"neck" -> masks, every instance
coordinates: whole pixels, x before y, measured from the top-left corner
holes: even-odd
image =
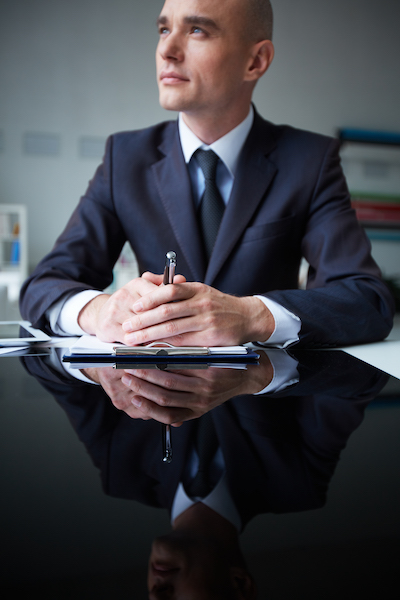
[[[235,555],[239,552],[240,554],[238,533],[235,527],[226,519],[202,503],[200,502],[194,504],[178,516],[174,521],[172,525],[174,531],[190,532],[195,535],[204,536],[205,532],[213,538],[226,550],[227,554],[231,554]]]
[[[203,116],[196,114],[192,114],[189,112],[183,112],[182,117],[185,123],[196,136],[204,143],[209,145],[216,141],[231,131],[241,123],[248,115],[250,108],[250,104],[247,104],[233,114],[217,115],[216,114]]]

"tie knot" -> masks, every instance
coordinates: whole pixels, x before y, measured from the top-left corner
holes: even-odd
[[[203,172],[204,176],[206,180],[215,180],[216,176],[216,171],[217,165],[219,158],[212,150],[204,150],[198,149],[195,153],[196,160],[197,160]]]

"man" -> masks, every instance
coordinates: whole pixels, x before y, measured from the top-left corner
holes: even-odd
[[[91,333],[106,341],[118,341],[133,345],[164,339],[176,345],[228,345],[253,341],[284,346],[295,343],[316,346],[363,343],[385,338],[392,326],[393,302],[370,255],[370,246],[352,211],[334,140],[282,126],[277,127],[259,117],[251,103],[253,89],[273,61],[271,5],[268,0],[166,0],[158,21],[160,37],[156,57],[160,102],[165,109],[181,112],[178,123],[168,122],[141,131],[118,134],[109,138],[104,160],[52,252],[43,260],[21,290],[21,314],[37,326],[62,334]],[[112,269],[126,239],[135,251],[142,275],[111,296],[99,293],[111,283]],[[224,212],[214,241],[207,240],[208,224],[201,231],[206,196],[209,200],[211,187]],[[180,274],[172,285],[162,286],[161,268],[167,251],[176,250]],[[217,154],[216,181],[208,181],[198,148]],[[298,270],[303,255],[310,264],[307,290],[297,290]]]

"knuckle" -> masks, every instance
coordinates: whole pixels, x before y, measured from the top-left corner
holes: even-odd
[[[161,317],[165,320],[167,320],[171,315],[172,310],[170,305],[166,304],[164,304],[160,307]]]
[[[209,407],[209,399],[203,396],[203,397],[200,398],[196,404],[197,404],[197,408],[203,412],[203,411],[207,411]]]
[[[135,329],[139,329],[143,328],[144,325],[142,316],[136,314],[131,320],[132,323],[134,323],[134,327]]]
[[[168,407],[169,403],[168,398],[164,395],[162,395],[158,398],[157,403],[162,407]]]
[[[170,390],[174,390],[176,387],[176,383],[175,379],[171,376],[169,377],[168,377],[164,380],[163,385],[166,389]]]
[[[212,315],[213,305],[212,299],[207,296],[204,296],[200,301],[200,310],[203,312],[208,314],[209,316]]]
[[[136,378],[133,378],[129,386],[132,391],[134,396],[132,397],[136,398],[136,397],[141,395],[142,388],[140,380]]]
[[[205,395],[206,396],[210,396],[214,391],[214,386],[212,382],[208,382],[204,384],[203,392]]]
[[[165,326],[166,330],[169,336],[175,335],[177,332],[177,325],[175,321],[170,321],[165,324]]]
[[[113,306],[116,306],[117,303],[125,303],[129,300],[130,296],[130,294],[127,288],[126,287],[122,287],[113,294],[111,298]]]

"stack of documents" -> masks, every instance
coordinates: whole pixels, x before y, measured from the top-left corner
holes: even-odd
[[[92,361],[97,360],[101,362],[131,361],[150,362],[158,361],[169,362],[174,360],[194,362],[209,361],[215,362],[216,360],[233,361],[237,360],[249,362],[258,360],[259,355],[243,346],[207,347],[178,347],[163,343],[155,343],[144,346],[135,346],[131,347],[120,344],[102,342],[94,336],[84,335],[70,348],[68,354],[64,355],[63,360],[67,362],[80,362],[84,359]]]

